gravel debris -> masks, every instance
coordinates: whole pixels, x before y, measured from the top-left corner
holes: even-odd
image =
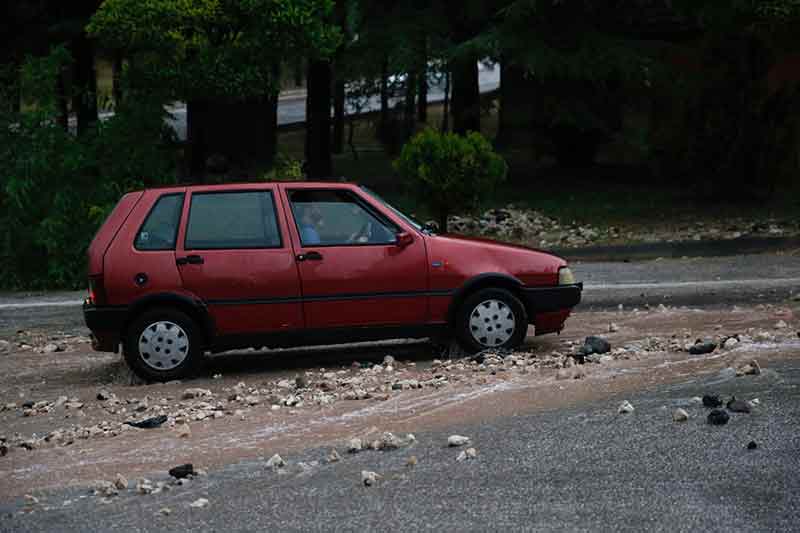
[[[457,447],[465,445],[470,443],[470,438],[465,436],[457,435],[452,435],[448,437],[448,446],[453,447]]]

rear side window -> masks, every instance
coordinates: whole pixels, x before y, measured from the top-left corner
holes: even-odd
[[[174,250],[176,241],[184,197],[183,193],[163,195],[159,198],[151,210],[142,226],[137,234],[134,245],[136,249],[144,251],[167,250]]]
[[[185,249],[235,249],[258,248],[278,248],[282,246],[272,193],[268,191],[251,191],[249,192],[199,193],[192,195],[191,204],[185,239]]]

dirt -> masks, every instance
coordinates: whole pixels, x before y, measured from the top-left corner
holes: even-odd
[[[119,356],[92,352],[85,337],[74,332],[26,331],[5,338],[0,351],[0,434],[9,451],[0,461],[0,499],[9,500],[34,490],[88,484],[97,479],[112,480],[117,472],[133,480],[190,461],[197,468],[213,469],[243,459],[266,457],[323,445],[340,446],[353,436],[388,431],[403,434],[590,401],[742,365],[756,358],[764,369],[775,359],[799,357],[798,320],[790,308],[779,305],[725,310],[657,309],[634,312],[584,312],[571,318],[562,336],[529,337],[524,350],[504,358],[489,355],[482,364],[465,360],[437,360],[430,345],[415,343],[266,354],[246,352],[215,357],[201,376],[181,383],[132,385]],[[573,357],[586,335],[601,335],[609,340],[613,349],[601,362],[573,366]],[[694,357],[686,350],[697,338],[720,341],[737,334],[742,342],[732,349]],[[146,418],[165,413],[169,420],[156,429],[135,429],[122,423]],[[210,396],[182,399],[189,388],[209,390]],[[60,347],[63,351],[40,353],[48,342]],[[191,436],[181,437],[178,430],[186,420]],[[109,394],[111,400],[98,400],[98,393]],[[385,354],[391,354],[395,361],[382,362]],[[24,409],[23,402],[41,403]],[[581,374],[580,379],[562,379]]]

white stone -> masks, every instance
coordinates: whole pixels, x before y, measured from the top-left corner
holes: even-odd
[[[272,468],[283,468],[286,464],[280,455],[275,454],[267,461],[266,466]]]
[[[673,413],[672,417],[674,422],[683,422],[689,420],[689,415],[687,411],[681,408],[677,408]]]
[[[732,349],[738,345],[739,343],[738,339],[734,337],[728,337],[723,344],[723,349],[728,350]]]
[[[620,328],[619,327],[617,324],[612,322],[612,323],[609,324],[609,332],[613,333],[614,332],[618,332]]]
[[[470,443],[470,438],[465,436],[457,435],[451,435],[448,439],[448,446],[455,447],[462,446]]]
[[[126,490],[128,487],[128,481],[124,476],[119,473],[117,473],[114,482],[114,486],[119,490]]]
[[[629,401],[625,400],[619,405],[618,409],[618,413],[621,414],[628,414],[633,412],[634,411],[634,407],[633,406]]]
[[[477,457],[477,453],[476,449],[471,447],[463,451],[457,456],[456,460],[460,462],[473,459]]]
[[[363,444],[362,439],[358,438],[353,438],[348,442],[347,449],[348,453],[357,453],[363,449]]]
[[[362,483],[366,486],[371,486],[375,484],[381,477],[380,475],[372,471],[368,471],[364,470],[361,474]]]
[[[190,507],[195,508],[203,508],[209,505],[209,500],[205,498],[200,498],[189,504]]]

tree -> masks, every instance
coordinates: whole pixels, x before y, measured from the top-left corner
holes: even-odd
[[[473,132],[463,135],[452,133],[440,133],[432,129],[426,129],[415,136],[405,145],[394,165],[399,174],[404,177],[421,202],[431,207],[437,216],[441,232],[447,232],[447,218],[451,213],[474,208],[495,190],[496,186],[506,178],[507,166],[503,158],[495,153],[490,143],[479,133]]]
[[[333,4],[331,0],[155,0],[144,2],[137,0],[106,0],[90,22],[89,31],[107,46],[123,53],[129,58],[128,75],[138,87],[166,89],[173,99],[187,101],[187,124],[192,172],[202,172],[206,156],[217,153],[224,155],[235,165],[247,166],[260,159],[270,161],[274,151],[275,109],[279,87],[279,65],[308,58],[314,60],[329,57],[339,43],[339,30],[328,22]]]

